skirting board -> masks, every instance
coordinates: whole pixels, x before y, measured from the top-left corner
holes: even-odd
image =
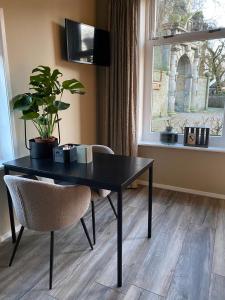
[[[225,200],[225,195],[221,194],[212,193],[208,192],[191,189],[178,187],[174,186],[166,185],[157,183],[153,183],[153,187],[163,189],[175,191],[180,192],[187,193],[191,194],[204,196],[212,198],[223,199]],[[137,183],[141,185],[147,186],[148,184],[148,182],[144,180],[137,180]]]
[[[9,231],[4,234],[0,236],[0,242],[2,242],[9,238],[10,236],[11,238],[11,231]],[[21,225],[17,225],[15,228],[16,232],[19,232]]]

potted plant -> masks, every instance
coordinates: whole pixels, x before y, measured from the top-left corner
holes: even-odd
[[[160,140],[162,143],[169,144],[174,144],[178,142],[178,136],[177,132],[175,132],[173,131],[173,127],[172,123],[173,121],[172,119],[168,119],[167,121],[166,119],[166,127],[165,131],[161,132],[160,135]]]
[[[85,89],[82,83],[75,79],[66,80],[62,82],[58,80],[63,74],[57,69],[52,70],[47,66],[39,66],[32,70],[32,74],[30,77],[29,92],[15,96],[13,99],[13,109],[16,111],[20,111],[22,115],[21,115],[20,119],[24,120],[25,124],[25,142],[26,140],[26,121],[32,121],[32,122],[37,130],[39,136],[33,139],[29,140],[29,147],[26,146],[30,151],[31,158],[50,158],[52,155],[52,148],[58,145],[58,139],[52,135],[56,125],[59,131],[59,125],[60,119],[58,115],[59,111],[65,110],[69,108],[70,104],[63,101],[62,98],[65,91],[68,91],[72,94],[85,94]]]

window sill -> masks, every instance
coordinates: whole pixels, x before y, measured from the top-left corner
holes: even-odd
[[[138,146],[146,146],[160,148],[174,149],[185,150],[197,151],[210,152],[225,153],[225,147],[214,147],[210,146],[207,148],[197,147],[185,146],[181,144],[177,143],[178,144],[166,144],[158,142],[150,142],[140,141],[139,143],[138,141]]]

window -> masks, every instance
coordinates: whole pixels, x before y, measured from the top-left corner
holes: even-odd
[[[11,121],[10,116],[9,99],[10,97],[9,92],[8,77],[9,79],[8,72],[8,65],[6,43],[4,27],[3,11],[0,8],[0,165],[4,161],[9,160],[13,158],[13,144],[11,130]]]
[[[179,143],[183,142],[184,126],[203,126],[210,127],[210,146],[225,146],[224,105],[225,97],[225,8],[223,0],[214,1],[210,0],[158,0],[150,2],[150,15],[145,16],[151,26],[148,26],[145,42],[144,73],[144,91],[143,128],[142,141],[159,142],[159,132],[163,131],[168,124],[179,134]]]

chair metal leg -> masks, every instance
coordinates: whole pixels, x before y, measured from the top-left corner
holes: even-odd
[[[54,231],[51,231],[50,246],[50,267],[49,282],[49,288],[51,291],[52,287],[53,271],[54,255]]]
[[[10,260],[9,267],[11,266],[16,253],[18,247],[24,230],[24,228],[25,227],[21,226],[18,237],[17,238],[16,243],[14,247],[12,255]]]
[[[87,229],[84,221],[82,217],[80,220],[82,225],[87,238],[90,246],[93,251],[93,245],[92,245],[90,237]]]
[[[96,237],[95,222],[95,206],[94,201],[91,201],[92,215],[92,223],[93,237],[93,242],[95,246],[96,241]]]
[[[116,217],[117,219],[118,217],[118,216],[115,208],[111,199],[109,195],[107,197],[109,202]]]

